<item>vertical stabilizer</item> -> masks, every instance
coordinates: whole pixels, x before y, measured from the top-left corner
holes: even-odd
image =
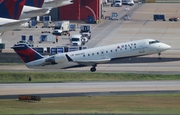
[[[15,45],[12,47],[16,53],[20,56],[22,60],[26,63],[37,60],[43,58],[43,56],[30,47],[26,44],[19,44]]]
[[[1,0],[0,3],[0,17],[3,18],[14,19],[19,20],[19,18],[21,14],[23,7],[26,1],[27,0]]]

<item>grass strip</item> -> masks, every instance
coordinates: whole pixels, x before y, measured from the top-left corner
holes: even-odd
[[[135,114],[180,114],[180,94],[147,94],[145,95],[132,95],[110,96],[96,96],[90,97],[92,96],[84,97],[72,97],[50,98],[44,98],[39,102],[25,102],[19,101],[16,99],[14,99],[0,100],[1,105],[0,108],[0,114],[47,114],[64,113],[68,114],[75,113],[92,113],[97,114],[104,113],[109,114],[107,113]]]
[[[31,82],[71,82],[90,81],[133,81],[131,80],[135,81],[146,80],[144,81],[153,80],[180,80],[180,75],[170,75],[152,74],[143,74],[125,73],[79,73],[75,72],[70,73],[64,72],[40,72],[42,73],[34,72],[1,72],[0,75],[0,83],[22,83],[29,82],[29,77],[31,77]]]

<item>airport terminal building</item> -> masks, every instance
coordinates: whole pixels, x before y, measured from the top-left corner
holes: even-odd
[[[89,19],[96,20],[101,17],[102,11],[102,0],[73,0],[73,4],[68,5],[53,9],[50,14],[51,18],[52,16],[52,21],[65,20],[87,20]]]

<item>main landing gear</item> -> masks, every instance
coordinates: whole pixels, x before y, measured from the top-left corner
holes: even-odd
[[[96,63],[95,66],[94,64],[90,70],[91,72],[95,72],[96,70],[96,65],[97,67]]]
[[[158,59],[161,60],[161,56],[160,58],[161,53],[158,53],[158,57],[159,55]]]

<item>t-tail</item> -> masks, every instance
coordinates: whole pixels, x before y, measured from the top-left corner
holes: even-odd
[[[42,8],[42,6],[44,2],[44,0],[26,0],[26,1],[25,5],[28,6],[35,7]]]
[[[19,18],[21,14],[23,8],[26,1],[27,0],[1,0],[0,5],[0,17],[3,18],[14,19],[19,20]]]
[[[17,54],[19,55],[22,60],[26,63],[37,60],[43,58],[43,56],[30,47],[26,44],[19,44],[15,45],[12,47]]]

